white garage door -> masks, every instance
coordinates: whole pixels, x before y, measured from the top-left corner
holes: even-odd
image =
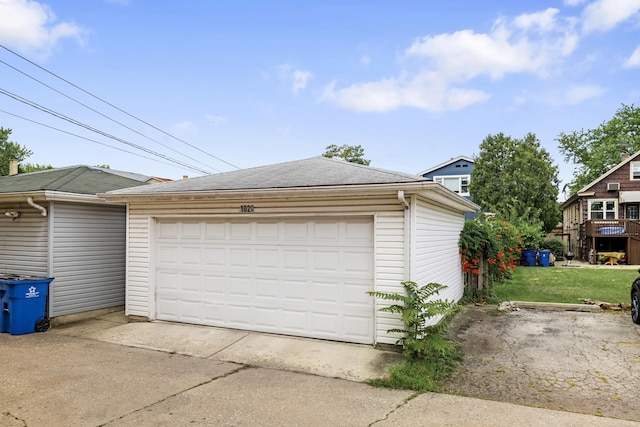
[[[165,320],[361,343],[373,343],[374,327],[374,299],[365,293],[373,288],[373,223],[371,218],[349,218],[345,219],[277,219],[253,221],[230,220],[158,220],[156,230],[156,318]]]

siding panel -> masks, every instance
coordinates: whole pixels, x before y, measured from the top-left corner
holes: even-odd
[[[415,227],[413,247],[414,257],[412,261],[414,282],[415,280],[420,286],[434,281],[448,287],[437,296],[438,299],[447,299],[457,301],[462,298],[464,290],[463,278],[458,245],[459,236],[465,223],[462,216],[441,207],[432,205],[425,201],[418,199],[415,205]]]
[[[40,211],[35,209],[24,203],[8,203],[0,205],[0,275],[12,274],[46,276],[48,275],[48,217],[43,217]],[[20,217],[14,220],[4,215],[5,211],[17,211],[21,213]],[[46,203],[41,204],[46,207]]]
[[[125,297],[125,210],[123,206],[77,204],[57,202],[53,205],[52,226],[53,239],[52,250],[52,274],[55,278],[51,291],[50,316],[57,316],[110,307],[124,305]]]

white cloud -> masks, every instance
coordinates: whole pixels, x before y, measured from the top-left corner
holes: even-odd
[[[308,83],[315,76],[309,71],[295,69],[289,64],[282,64],[277,67],[278,74],[280,78],[285,84],[289,85],[294,95],[297,95],[299,91],[304,89],[307,87]]]
[[[582,18],[583,20],[583,31],[586,33],[598,31],[606,31],[611,29],[620,23],[636,15],[640,12],[640,0],[597,0],[585,7]]]
[[[585,2],[587,0],[564,0],[564,2],[563,3],[568,6],[577,6]]]
[[[544,12],[519,15],[511,22],[497,19],[490,33],[476,33],[471,30],[425,37],[416,41],[406,52],[407,56],[427,60],[450,79],[464,81],[483,75],[495,79],[502,78],[505,74],[528,72],[543,76],[549,72],[549,66],[554,64],[558,59],[569,55],[577,47],[578,37],[573,30],[573,22],[566,20],[561,26],[556,17],[558,10],[549,8]]]
[[[510,74],[528,73],[543,78],[558,72],[559,63],[577,48],[579,37],[575,30],[575,19],[560,19],[558,9],[550,8],[540,12],[520,15],[510,21],[498,19],[488,33],[477,33],[470,29],[419,38],[405,50],[403,58],[405,67],[398,77],[387,78],[379,81],[355,83],[343,88],[336,88],[336,81],[325,88],[321,101],[334,103],[345,109],[356,111],[387,112],[406,106],[431,111],[457,110],[488,100],[491,95],[484,90],[466,87],[475,79],[484,76],[496,81]],[[411,66],[415,66],[416,71],[411,71]]]
[[[229,121],[226,117],[218,115],[212,114],[205,114],[205,120],[215,126],[225,123]]]
[[[600,97],[602,95],[607,91],[603,88],[596,85],[590,85],[579,85],[567,88],[562,95],[561,99],[559,101],[560,104],[567,105],[575,105],[583,102],[589,99]]]
[[[48,57],[57,43],[66,38],[72,38],[82,45],[87,33],[85,29],[72,22],[55,23],[57,19],[50,7],[33,0],[0,0],[0,42],[23,52],[32,53],[44,58]]]
[[[625,69],[626,68],[636,68],[640,67],[640,46],[638,46],[624,64]]]
[[[387,79],[375,82],[361,83],[339,90],[335,89],[335,81],[327,85],[320,100],[334,103],[342,108],[358,112],[386,112],[405,107],[410,107],[432,111],[458,110],[476,103],[485,101],[491,96],[481,91],[448,86],[437,80],[430,80],[428,76],[421,75],[409,81],[402,81],[394,79]]]

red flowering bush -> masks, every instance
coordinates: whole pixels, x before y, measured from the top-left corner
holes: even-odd
[[[475,275],[483,275],[483,282],[484,294],[488,293],[492,285],[506,279],[510,278],[510,273],[518,264],[521,258],[522,240],[515,226],[502,219],[481,217],[470,221],[466,221],[460,236],[459,243],[463,273]]]

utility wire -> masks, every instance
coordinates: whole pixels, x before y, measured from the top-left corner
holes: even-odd
[[[65,97],[111,121],[137,134],[162,146],[172,151],[215,171],[220,173],[220,171],[198,160],[172,148],[130,127],[112,118],[89,106],[69,96],[47,84],[9,64],[7,62],[0,60],[1,63],[48,88],[53,91]]]
[[[82,139],[101,145],[120,151],[136,156],[150,160],[159,163],[171,166],[176,166],[174,164],[162,161],[155,158],[150,157],[107,144],[96,140],[92,139],[61,129],[22,116],[0,109],[0,112],[42,126],[63,133]]]
[[[241,169],[239,167],[207,152],[194,145],[191,144],[137,117],[101,98],[80,87],[47,69],[37,64],[23,56],[1,44],[0,47],[25,61],[72,86],[77,89],[117,110],[138,121],[172,138],[213,158],[237,169]]]
[[[206,174],[210,174],[211,172],[188,164],[184,162],[146,148],[117,137],[71,118],[34,102],[20,96],[12,93],[4,89],[0,88],[0,93],[39,110],[69,122],[78,126],[99,134],[106,137],[117,141],[153,155],[171,161],[191,170]]]

